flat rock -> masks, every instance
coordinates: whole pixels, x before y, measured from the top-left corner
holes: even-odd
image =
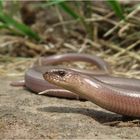
[[[64,99],[57,98],[40,95],[38,95],[22,87],[13,87],[9,85],[11,80],[12,81],[20,78],[11,78],[1,77],[0,80],[0,138],[3,139],[63,139],[107,139],[136,139],[140,138],[140,127],[133,122],[126,122],[122,121],[122,116],[117,114],[112,113],[105,110],[88,101],[84,101]]]

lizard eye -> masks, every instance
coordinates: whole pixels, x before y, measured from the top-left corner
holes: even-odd
[[[57,71],[55,73],[60,76],[63,77],[66,75],[66,72],[61,70]]]

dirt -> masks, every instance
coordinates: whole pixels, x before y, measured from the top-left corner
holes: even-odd
[[[107,139],[138,139],[140,136],[140,128],[138,124],[131,121],[123,121],[122,115],[115,114],[107,111],[103,109],[88,101],[70,100],[44,96],[35,94],[28,90],[24,88],[20,87],[12,87],[9,85],[10,81],[13,81],[17,79],[21,79],[20,77],[14,78],[1,77],[0,80],[0,124],[0,138],[3,139],[63,139]]]

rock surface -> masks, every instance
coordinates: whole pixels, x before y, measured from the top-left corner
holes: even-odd
[[[130,123],[122,121],[122,116],[108,112],[92,103],[88,101],[83,101],[62,99],[58,98],[44,96],[35,94],[21,87],[11,87],[9,84],[11,80],[16,80],[9,78],[1,77],[0,80],[0,139],[49,139],[67,139],[65,138],[74,139],[86,139],[90,138],[95,139],[136,139],[140,138],[140,127],[133,125]],[[118,122],[120,119],[119,125],[110,126],[112,120],[114,124]]]

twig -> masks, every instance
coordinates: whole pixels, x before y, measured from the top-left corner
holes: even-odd
[[[78,53],[82,53],[85,49],[87,49],[88,46],[86,45],[87,43],[87,39],[84,39],[84,41],[81,47],[78,51]]]
[[[107,18],[106,16],[104,17],[97,15],[96,16],[96,17],[89,18],[85,18],[85,21],[88,22],[94,22],[105,21],[114,25],[115,25],[118,23],[112,20]],[[75,20],[63,21],[62,21],[59,23],[53,24],[52,27],[55,28],[55,27],[69,24],[74,24],[80,21],[79,19]]]
[[[105,42],[104,40],[100,40],[100,43],[104,45],[105,46],[117,51],[121,51],[122,53],[122,51],[125,52],[125,49],[121,48],[114,44],[109,42]],[[139,61],[140,61],[140,55],[135,54],[137,53],[127,51],[126,52],[130,57],[134,58]]]
[[[140,43],[140,40],[139,40],[134,43],[127,47],[125,47],[127,48],[122,51],[114,55],[114,57],[117,57],[123,54],[128,52],[130,50],[136,46]]]
[[[127,24],[118,31],[118,36],[121,37],[125,36],[127,34],[123,33],[130,28],[131,24],[129,23]]]
[[[64,22],[63,17],[60,12],[57,6],[55,6],[56,12],[60,21],[60,23]],[[67,33],[68,31],[64,24],[61,24],[64,32]]]
[[[63,46],[68,48],[74,51],[78,50],[76,48],[76,47],[71,44],[67,43],[64,43]]]
[[[119,23],[107,32],[104,34],[104,37],[106,37],[110,35],[111,33],[112,35],[112,31],[113,32],[121,25],[125,23],[125,20],[121,20]],[[136,9],[129,14],[127,15],[126,20],[127,20],[131,17],[135,15],[140,9],[140,7],[137,7]]]

